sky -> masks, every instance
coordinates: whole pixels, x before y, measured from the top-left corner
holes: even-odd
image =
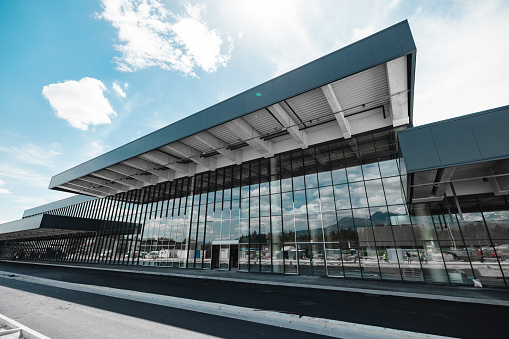
[[[415,126],[509,104],[509,19],[509,1],[459,1],[340,1],[268,0],[250,1],[80,0],[18,0],[0,0],[0,223],[20,219],[24,210],[71,196],[67,193],[47,190],[51,177],[72,167],[192,114],[403,20],[408,19],[417,47],[414,113]]]

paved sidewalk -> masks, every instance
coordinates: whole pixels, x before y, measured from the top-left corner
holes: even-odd
[[[94,264],[84,263],[21,261],[13,261],[1,260],[5,262],[11,262],[21,264],[68,267],[86,269],[127,272],[137,274],[161,275],[214,280],[232,281],[243,283],[325,289],[367,294],[384,295],[452,301],[505,306],[509,306],[509,290],[494,288],[477,288],[466,286],[437,285],[418,283],[336,278],[317,276],[301,276],[277,274],[251,273],[236,271],[202,270],[184,269],[160,266],[138,266]]]

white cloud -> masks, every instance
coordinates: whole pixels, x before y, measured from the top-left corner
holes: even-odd
[[[10,191],[6,189],[0,188],[0,194],[8,194],[12,193]]]
[[[120,97],[125,98],[126,96],[126,94],[121,87],[120,87],[118,83],[114,82],[113,81],[112,87],[113,91]],[[127,88],[127,82],[124,86],[124,88]]]
[[[199,68],[207,72],[215,72],[219,66],[225,66],[229,59],[233,45],[231,40],[227,51],[222,54],[221,47],[223,43],[220,33],[213,29],[209,29],[207,24],[200,16],[205,6],[186,4],[186,15],[175,15],[160,2],[156,0],[147,0],[135,1],[125,0],[109,1],[102,0],[103,12],[96,16],[107,21],[118,30],[118,39],[121,43],[115,46],[122,55],[114,59],[117,64],[117,68],[122,71],[131,72],[151,67],[159,67],[166,70],[176,70],[187,76],[196,76],[195,70]]]
[[[98,156],[105,153],[110,147],[106,145],[101,141],[100,140],[96,140],[94,141],[90,141],[84,145],[82,152],[86,160],[97,157]]]
[[[0,162],[0,177],[15,179],[18,185],[21,185],[31,187],[42,187],[46,189],[50,181],[50,175],[46,176],[40,173],[41,171],[29,169],[10,164],[6,162]]]
[[[365,27],[361,29],[362,28],[355,28],[353,31],[352,36],[352,40],[355,41],[360,40],[376,32],[377,30],[374,25],[369,25]]]
[[[105,98],[103,93],[106,89],[105,85],[99,80],[92,78],[86,77],[78,81],[66,81],[62,83],[52,84],[43,87],[43,94],[47,99],[58,117],[68,121],[71,126],[83,130],[87,130],[90,125],[111,124],[110,116],[115,116],[116,113],[111,106],[107,98]]]
[[[61,154],[59,151],[61,146],[57,143],[49,145],[36,145],[28,143],[24,145],[16,147],[17,146],[4,146],[0,145],[0,152],[7,153],[11,157],[15,158],[21,162],[33,165],[39,165],[48,167],[52,166],[53,162],[57,156]],[[0,184],[1,187],[1,181]]]

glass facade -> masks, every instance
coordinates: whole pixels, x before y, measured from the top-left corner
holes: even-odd
[[[1,247],[3,256],[17,255],[28,259],[100,263],[166,266],[200,269],[218,269],[287,274],[300,274],[453,284],[470,284],[475,277],[486,285],[507,287],[505,276],[509,273],[506,261],[509,257],[509,207],[506,197],[480,196],[459,199],[461,214],[450,197],[439,203],[407,204],[407,178],[394,130],[386,130],[297,150],[228,167],[48,212],[52,214],[100,220],[99,231],[5,241]]]

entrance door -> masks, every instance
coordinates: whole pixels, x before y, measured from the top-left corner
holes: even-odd
[[[298,271],[298,274],[305,275],[326,275],[325,258],[324,253],[324,249],[323,244],[311,244],[308,243],[304,244],[298,244],[297,247]]]
[[[222,270],[229,270],[230,262],[230,245],[220,245],[219,265],[219,269]]]
[[[238,262],[239,254],[238,245],[230,245],[230,269],[234,269],[237,270],[238,268]]]
[[[211,268],[214,269],[218,269],[219,267],[220,245],[212,245],[212,259]]]

